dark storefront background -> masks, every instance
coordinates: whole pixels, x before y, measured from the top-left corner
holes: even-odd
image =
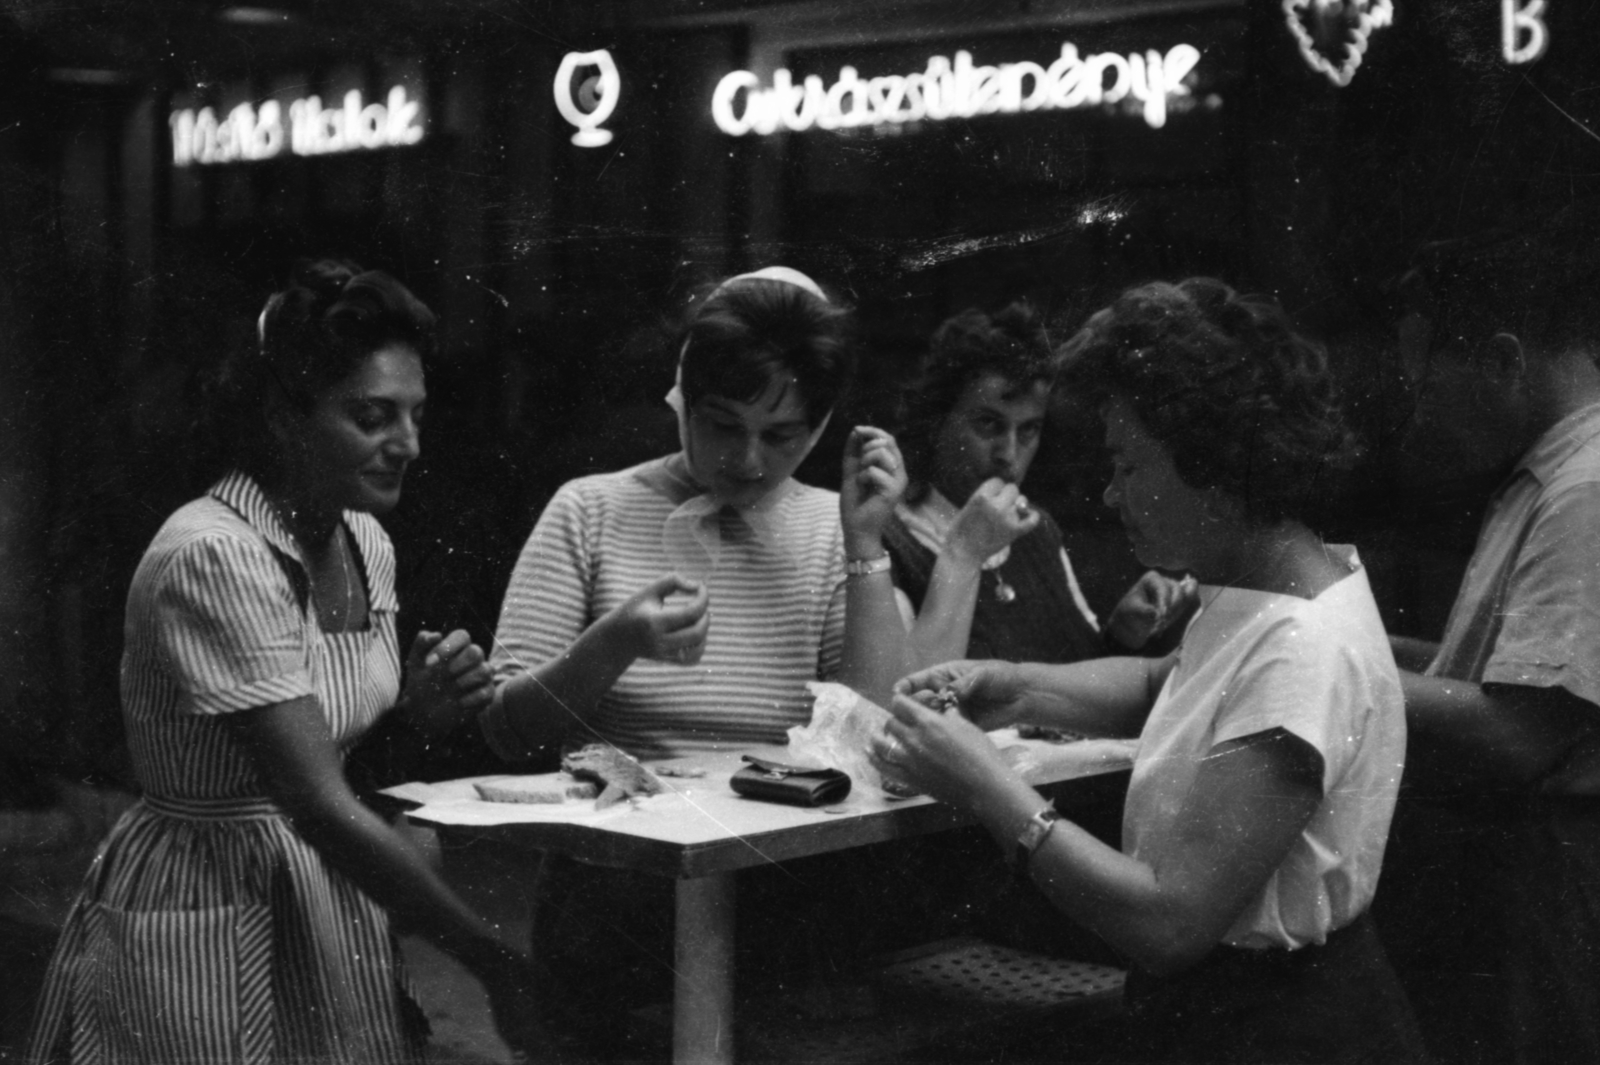
[[[1335,60],[1350,59],[1348,22],[1388,4],[1219,0],[824,3],[293,3],[251,8],[193,0],[67,8],[24,1],[0,17],[0,334],[0,621],[9,637],[0,680],[0,741],[22,782],[30,769],[122,775],[116,688],[122,599],[138,556],[167,513],[203,489],[214,471],[191,437],[202,376],[221,351],[248,342],[260,303],[296,255],[340,254],[399,274],[440,314],[443,330],[424,453],[388,526],[400,552],[403,630],[462,624],[486,642],[513,557],[549,493],[566,478],[635,462],[675,446],[665,328],[698,284],[778,260],[812,272],[860,310],[865,385],[801,474],[831,487],[846,426],[892,416],[892,396],[934,325],[957,310],[1028,296],[1062,337],[1126,283],[1207,272],[1278,296],[1331,343],[1370,445],[1368,463],[1329,515],[1330,533],[1362,544],[1391,625],[1422,634],[1438,628],[1496,468],[1475,441],[1410,433],[1421,411],[1451,400],[1447,381],[1415,405],[1389,347],[1382,284],[1420,241],[1468,231],[1585,191],[1600,171],[1600,92],[1588,61],[1600,39],[1600,3],[1560,0],[1546,14],[1551,46],[1537,62],[1513,66],[1501,55],[1500,0],[1394,0],[1392,25],[1370,28],[1364,59],[1342,89],[1306,62],[1288,18]],[[1158,129],[1130,99],[1115,105],[735,137],[717,128],[710,104],[724,76],[745,69],[767,87],[778,68],[833,85],[847,65],[866,78],[912,73],[965,50],[975,64],[1052,63],[1069,43],[1083,56],[1198,48],[1199,62]],[[417,107],[418,143],[329,154],[175,166],[171,115],[358,93],[370,105],[398,86]],[[1055,427],[1028,486],[1063,522],[1093,598],[1106,608],[1136,567],[1097,498],[1102,472],[1090,429],[1067,412]],[[601,147],[579,147],[551,92],[563,55],[604,49],[614,58],[620,89]],[[565,83],[582,107],[596,89],[583,68]]]

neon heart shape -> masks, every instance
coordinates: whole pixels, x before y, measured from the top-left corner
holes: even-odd
[[[1297,42],[1304,60],[1311,68],[1324,74],[1335,86],[1342,87],[1348,85],[1362,62],[1372,31],[1392,25],[1394,15],[1393,0],[1282,0],[1282,6],[1289,29]],[[1336,63],[1323,53],[1304,23],[1303,14],[1328,16],[1331,10],[1332,17],[1342,20],[1348,33],[1344,60]]]

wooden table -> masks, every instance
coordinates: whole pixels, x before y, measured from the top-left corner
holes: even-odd
[[[720,1065],[733,1062],[733,957],[735,873],[740,869],[953,829],[973,822],[957,810],[923,797],[892,802],[872,788],[858,787],[843,804],[818,810],[747,800],[733,793],[727,782],[745,752],[784,761],[783,748],[747,748],[679,759],[707,770],[702,779],[665,778],[669,793],[596,813],[588,803],[555,808],[476,802],[470,780],[389,789],[391,796],[424,804],[407,815],[451,838],[502,844],[510,848],[558,852],[587,863],[656,873],[676,880],[675,971],[673,1014],[673,1060],[680,1065]],[[1038,753],[1037,766],[1026,775],[1065,807],[1102,798],[1121,786],[1129,747],[1113,740],[1051,745],[1024,742]]]

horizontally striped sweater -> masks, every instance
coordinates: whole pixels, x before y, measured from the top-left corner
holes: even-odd
[[[771,523],[783,531],[784,551],[745,539],[724,539],[709,579],[711,623],[703,657],[693,667],[638,659],[588,715],[572,714],[573,741],[602,737],[640,756],[668,755],[731,746],[784,742],[787,727],[808,722],[810,701],[804,683],[837,673],[844,629],[844,554],[836,493],[791,482],[775,505]],[[631,469],[582,478],[563,485],[545,509],[521,553],[508,586],[490,661],[498,686],[562,654],[588,626],[654,580],[676,568],[663,544],[662,529],[677,504],[637,475],[668,461],[659,459]]]

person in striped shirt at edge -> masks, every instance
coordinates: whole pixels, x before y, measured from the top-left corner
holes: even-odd
[[[63,930],[36,1016],[29,1057],[36,1061],[215,1065],[224,1062],[400,1063],[422,1061],[428,1025],[411,992],[389,924],[390,910],[464,963],[486,985],[503,1033],[528,1046],[529,962],[468,909],[416,851],[355,796],[344,778],[344,754],[384,715],[406,718],[412,731],[443,736],[491,697],[483,656],[463,632],[419,634],[402,669],[395,628],[394,559],[391,543],[374,517],[397,505],[406,468],[417,456],[424,398],[423,359],[431,350],[434,315],[393,277],[332,260],[300,266],[292,283],[269,300],[258,322],[258,344],[228,360],[213,427],[234,453],[235,469],[167,520],[140,562],[128,597],[121,705],[142,795],[105,840]]]
[[[538,520],[509,581],[491,659],[497,697],[480,718],[483,736],[505,765],[534,765],[564,744],[604,741],[645,759],[786,742],[786,729],[810,720],[807,680],[836,678],[882,703],[906,658],[881,532],[906,482],[897,446],[884,430],[858,426],[847,443],[840,494],[801,484],[791,476],[821,435],[854,370],[850,314],[807,276],[788,267],[770,267],[726,280],[691,307],[677,350],[679,376],[667,400],[678,414],[681,451],[633,468],[574,480],[559,489]],[[673,884],[659,877],[594,868],[546,855],[534,893],[534,952],[541,977],[538,997],[551,1033],[601,1057],[642,1052],[626,1044],[615,1013],[669,993]],[[779,973],[829,966],[871,931],[848,897],[855,881],[839,856],[739,874],[739,979],[744,987]],[[819,938],[809,920],[822,921],[839,933]]]

